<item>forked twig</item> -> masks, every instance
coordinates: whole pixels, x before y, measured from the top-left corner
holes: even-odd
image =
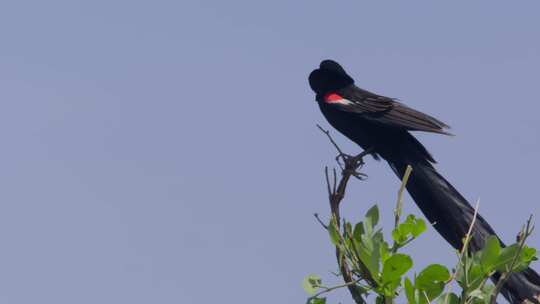
[[[526,239],[530,236],[534,228],[531,224],[532,220],[532,215],[530,215],[525,225],[520,232],[518,236],[518,242],[519,246],[517,251],[510,265],[508,272],[504,272],[499,279],[491,295],[490,304],[497,304],[496,299],[502,288],[513,272],[515,264],[521,253],[525,244]]]
[[[339,206],[345,195],[347,184],[352,176],[360,180],[364,179],[366,175],[358,172],[364,164],[363,157],[371,153],[371,150],[366,150],[355,156],[351,156],[343,153],[331,136],[329,131],[324,129],[320,125],[316,125],[328,138],[338,152],[336,159],[341,169],[341,177],[338,181],[336,168],[332,170],[333,175],[331,179],[327,166],[324,171],[332,218],[335,219],[336,228],[339,230],[341,222]],[[364,304],[366,303],[362,296],[362,292],[355,283],[358,280],[354,280],[353,275],[342,254],[340,254],[340,250],[336,245],[336,255],[342,276],[345,282],[342,287],[346,286],[357,304]],[[326,228],[328,227],[315,215],[318,221]],[[339,161],[343,161],[343,164]]]
[[[318,124],[316,126],[326,135],[332,144],[336,149],[340,155],[343,154],[344,154],[337,144],[333,139],[330,134],[329,130],[326,130],[323,128]]]
[[[372,148],[367,149],[355,156],[348,155],[342,151],[330,134],[329,130],[326,130],[317,124],[317,127],[325,134],[332,144],[337,150],[338,154],[335,159],[342,172],[342,176],[345,173],[349,173],[349,174],[360,180],[363,180],[368,176],[358,171],[364,164],[363,157],[374,152]],[[335,168],[334,171],[334,187],[336,184],[336,179]]]

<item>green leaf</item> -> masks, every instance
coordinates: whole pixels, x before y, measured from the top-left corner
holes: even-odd
[[[521,262],[529,264],[531,262],[537,260],[536,254],[537,256],[537,251],[536,249],[532,247],[528,247],[527,245],[524,245],[521,252],[520,256],[520,260]]]
[[[412,267],[413,263],[412,259],[407,255],[398,253],[392,256],[386,260],[383,266],[382,276],[382,280],[383,284],[384,284],[400,279],[402,275],[403,275]]]
[[[501,249],[495,268],[499,271],[504,272],[509,272],[511,264],[519,250],[519,245],[517,244],[513,244],[509,246]]]
[[[491,235],[488,238],[484,247],[481,251],[480,256],[480,263],[485,274],[489,274],[495,269],[501,249],[499,241],[496,236]]]
[[[307,304],[326,304],[326,298],[309,298],[307,302]]]
[[[390,249],[388,243],[384,241],[382,241],[380,247],[380,254],[382,263],[384,263],[388,260],[387,259],[391,257],[390,253]]]
[[[515,272],[520,272],[526,269],[532,261],[536,259],[536,249],[524,245],[520,253],[520,255],[516,261],[512,271]]]
[[[398,289],[401,285],[401,279],[397,279],[388,283],[384,286],[384,295],[387,297],[391,298],[395,297],[398,291]]]
[[[315,294],[317,290],[322,283],[321,277],[315,274],[310,274],[305,277],[302,285],[305,291],[310,295],[311,295]]]
[[[363,264],[367,267],[371,274],[374,278],[378,278],[379,274],[379,271],[381,256],[380,248],[381,244],[380,242],[375,242],[371,239],[364,235],[362,237],[362,241],[358,247],[357,247],[360,258]]]
[[[366,233],[365,232],[362,221],[360,222],[355,225],[353,233],[353,237],[356,241],[360,242],[361,240],[361,236]]]
[[[405,243],[407,241],[407,237],[401,234],[400,230],[399,229],[392,231],[392,237],[396,244],[400,245]]]
[[[410,233],[411,235],[414,225],[414,224],[406,221],[398,226],[399,231],[400,229],[400,234],[404,237],[406,238]]]
[[[379,277],[380,266],[381,262],[380,249],[380,243],[375,243],[374,242],[373,247],[371,254],[371,258],[367,265],[369,269],[372,274],[372,276],[376,278]]]
[[[373,250],[374,243],[372,238],[367,235],[362,235],[361,240],[361,244],[371,253]]]
[[[395,228],[397,229],[393,229],[392,234],[392,238],[394,241],[395,242],[399,244],[403,242],[402,237],[400,233],[399,229]]]
[[[414,224],[411,232],[413,236],[414,237],[416,238],[417,237],[424,232],[427,228],[424,220],[422,219],[416,219],[415,224]]]
[[[450,273],[446,267],[438,264],[432,264],[427,267],[418,274],[415,281],[416,288],[425,293],[428,297],[431,300],[437,297],[442,293],[444,289],[445,283],[450,277]]]
[[[404,222],[409,223],[414,223],[415,219],[416,219],[415,215],[411,214],[409,214],[406,218]]]
[[[340,242],[340,234],[337,228],[336,224],[335,219],[332,219],[329,224],[328,226],[328,230],[331,241],[335,246],[339,246]]]
[[[423,270],[421,271],[417,277],[417,281],[421,281],[419,282],[426,281],[432,282],[439,281],[445,281],[449,279],[450,278],[450,274],[448,270],[445,266],[438,264],[433,264],[428,266]]]
[[[404,282],[404,286],[407,299],[408,303],[411,304],[415,304],[417,303],[415,297],[415,289],[410,279],[409,278],[405,278]]]
[[[467,284],[466,274],[467,274],[469,270],[472,263],[472,260],[468,254],[464,254],[460,259],[460,261],[456,270],[457,272],[456,276],[456,280],[461,288],[466,288]]]
[[[373,228],[374,227],[378,224],[379,218],[379,210],[377,205],[375,205],[369,209],[365,216],[367,220],[368,218],[371,224]]]
[[[536,259],[537,251],[535,248],[529,247],[525,245],[524,246],[522,250],[522,261],[525,262],[530,262]]]
[[[481,284],[481,283],[487,279],[489,275],[483,272],[482,269],[481,265],[477,264],[473,264],[470,269],[469,272],[469,284],[468,289],[471,290],[477,289]]]
[[[344,230],[348,236],[352,236],[352,226],[350,222],[345,222],[344,226]]]
[[[398,225],[392,232],[392,238],[396,244],[401,245],[408,241],[412,238],[416,238],[417,237],[426,230],[426,225],[423,219],[418,219],[413,215],[408,215],[404,222]]]
[[[380,243],[384,242],[384,238],[382,230],[383,229],[379,229],[373,234],[372,238],[374,242]]]
[[[426,291],[422,290],[417,290],[418,295],[417,298],[419,304],[428,304],[432,301],[431,300],[427,294]]]
[[[366,236],[370,237],[373,231],[373,228],[374,226],[371,221],[373,219],[366,217],[362,223],[363,223],[363,226],[365,233]]]

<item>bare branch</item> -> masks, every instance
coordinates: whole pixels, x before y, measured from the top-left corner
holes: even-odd
[[[328,228],[329,227],[325,224],[324,223],[319,217],[318,213],[314,213],[314,216],[321,225],[327,230]]]
[[[330,198],[333,192],[331,188],[331,186],[328,173],[328,168],[329,167],[325,166],[325,175],[327,187],[327,191]]]
[[[325,167],[325,176],[332,218],[335,219],[336,228],[339,230],[341,224],[340,211],[339,206],[345,195],[347,184],[352,176],[362,180],[366,175],[357,171],[364,165],[363,157],[372,152],[371,148],[355,156],[345,155],[331,136],[329,131],[324,129],[320,125],[316,125],[329,139],[332,144],[339,153],[336,159],[341,169],[341,177],[338,181],[336,168],[333,169],[333,183],[331,183],[328,171],[328,167]],[[336,255],[342,276],[345,282],[341,287],[347,287],[356,304],[364,304],[366,303],[362,296],[362,292],[357,285],[357,280],[354,279],[351,270],[345,260],[344,254],[341,254],[339,247],[336,246]],[[376,282],[369,276],[369,272],[363,276],[370,283]],[[326,227],[318,217],[316,214],[317,220]]]
[[[405,171],[400,188],[398,192],[397,202],[396,203],[396,207],[394,211],[395,217],[395,223],[394,227],[397,228],[399,223],[400,217],[402,213],[403,203],[403,193],[409,179],[410,175],[412,171],[412,167],[409,165],[407,165],[406,171]]]
[[[320,286],[318,287],[324,289],[311,297],[312,298],[316,298],[325,293],[341,288],[346,287],[359,283],[361,279],[358,280],[354,281],[353,281],[343,284],[331,287],[326,287]]]
[[[473,218],[469,227],[467,234],[466,234],[464,243],[461,251],[460,260],[462,259],[468,247],[468,243],[469,244],[472,237],[471,235],[475,222],[477,218],[480,201],[478,198],[474,211],[474,213]]]
[[[336,149],[338,151],[339,155],[343,155],[344,154],[337,144],[333,139],[330,134],[329,130],[324,130],[326,129],[322,128],[318,123],[317,126],[328,138]]]

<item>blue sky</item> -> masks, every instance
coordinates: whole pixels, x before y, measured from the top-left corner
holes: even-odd
[[[481,212],[507,242],[511,240],[530,213],[537,217],[540,138],[538,82],[540,67],[540,4],[536,1],[473,1],[388,3],[380,1],[48,1],[6,1],[0,4],[0,136],[2,140],[0,208],[0,303],[211,303],[215,302],[258,303],[303,303],[306,297],[299,284],[306,273],[320,273],[328,283],[340,282],[329,273],[335,269],[333,250],[311,213],[328,214],[322,167],[333,164],[334,150],[314,124],[328,126],[320,114],[307,83],[307,75],[323,59],[332,58],[342,63],[361,87],[396,98],[413,107],[436,116],[452,126],[455,137],[417,134],[439,161],[438,169],[471,201],[481,198]],[[368,182],[352,182],[343,213],[355,221],[375,202],[380,204],[384,225],[388,228],[399,182],[385,163],[369,160],[364,171],[370,175]],[[432,229],[409,250],[418,261],[417,269],[434,262],[452,265],[455,258],[446,243]],[[359,149],[334,132],[341,146],[353,154]],[[406,211],[420,213],[407,196]],[[338,292],[331,301],[347,301],[347,294]],[[531,245],[540,245],[539,233],[532,235]]]

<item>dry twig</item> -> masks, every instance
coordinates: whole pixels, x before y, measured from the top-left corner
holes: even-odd
[[[328,167],[325,167],[325,175],[332,218],[334,218],[339,232],[341,220],[339,206],[345,195],[347,184],[352,176],[362,180],[366,175],[359,172],[364,163],[362,158],[373,151],[367,150],[355,156],[351,156],[343,153],[331,136],[328,130],[323,129],[320,125],[316,125],[329,139],[338,152],[336,159],[341,169],[341,177],[338,182],[336,169],[332,169],[332,178],[330,178]],[[336,255],[340,266],[341,274],[345,282],[344,286],[348,288],[354,300],[358,304],[362,304],[366,303],[362,296],[361,290],[354,283],[357,281],[353,279],[353,275],[338,247],[336,247]],[[322,223],[316,214],[316,217],[322,225]]]

